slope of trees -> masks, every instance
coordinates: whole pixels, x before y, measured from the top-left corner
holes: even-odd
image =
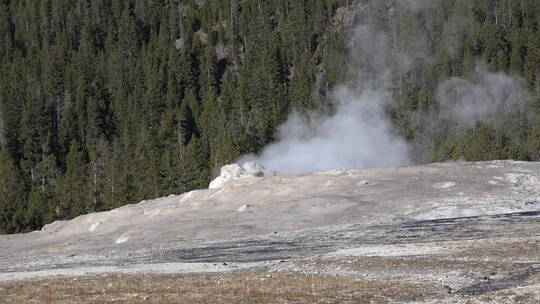
[[[342,82],[347,74],[347,55],[342,28],[346,23],[348,0],[275,0],[271,1],[211,0],[57,0],[23,1],[0,0],[0,202],[0,234],[32,230],[56,219],[68,219],[89,212],[112,209],[125,204],[206,186],[218,167],[246,153],[257,152],[272,140],[276,129],[294,108],[300,112],[328,108],[327,90]],[[434,106],[436,81],[470,72],[478,60],[485,62],[489,69],[521,75],[534,95],[530,110],[536,118],[521,125],[519,130],[511,134],[482,125],[456,136],[432,136],[433,149],[423,152],[422,160],[507,158],[540,159],[540,3],[535,0],[480,0],[464,6],[462,0],[443,1],[425,10],[401,14],[377,1],[364,1],[365,15],[380,19],[381,26],[393,32],[393,48],[407,48],[415,32],[424,32],[428,43],[426,53],[435,60],[428,66],[409,71],[393,80],[401,82],[394,93],[397,101],[390,114],[404,136],[414,141],[420,130],[408,121],[406,113],[430,111]],[[456,37],[459,47],[450,51],[440,41],[442,24],[463,15],[470,21],[469,29]],[[314,91],[316,81],[321,88]]]

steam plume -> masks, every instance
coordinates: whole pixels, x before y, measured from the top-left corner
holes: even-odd
[[[524,82],[520,78],[507,75],[503,73],[494,73],[488,72],[483,66],[478,65],[472,75],[467,78],[451,78],[439,85],[436,94],[437,100],[440,106],[440,118],[449,120],[455,123],[469,127],[474,127],[476,123],[483,122],[495,127],[508,118],[510,114],[524,111],[525,105],[530,97],[526,90]]]
[[[462,78],[455,77],[439,82],[435,94],[437,104],[428,113],[400,113],[409,116],[409,120],[416,131],[413,143],[408,143],[398,135],[385,110],[390,105],[395,103],[391,92],[399,88],[399,82],[394,81],[397,77],[414,84],[421,79],[415,76],[422,70],[433,66],[434,59],[428,56],[429,43],[433,43],[427,32],[420,30],[404,40],[405,44],[396,46],[395,33],[380,24],[380,19],[365,13],[360,19],[361,24],[350,30],[347,43],[350,65],[354,67],[349,76],[349,81],[331,92],[330,96],[337,108],[333,115],[326,116],[313,113],[305,117],[293,112],[279,130],[276,141],[268,146],[258,155],[246,155],[239,162],[250,160],[260,163],[269,169],[287,172],[305,172],[344,168],[384,167],[411,164],[411,150],[415,155],[415,161],[427,161],[422,155],[427,155],[427,151],[437,144],[435,139],[458,134],[459,129],[474,127],[479,121],[496,127],[516,112],[523,112],[529,97],[522,80],[518,77],[489,72],[480,64],[471,75],[466,75]],[[444,49],[449,56],[454,56],[460,48],[460,43],[470,27],[471,20],[466,11],[470,1],[463,1],[463,10],[457,12],[444,22],[438,47]],[[399,11],[404,14],[418,14],[442,3],[442,0],[405,0],[387,8],[389,16]]]
[[[342,87],[335,92],[335,98],[340,101],[337,112],[332,116],[306,120],[296,113],[291,114],[287,122],[281,127],[277,142],[271,144],[254,160],[269,169],[287,172],[305,172],[327,170],[337,168],[357,168],[395,166],[408,163],[408,147],[404,140],[392,134],[392,125],[385,117],[383,106],[392,100],[388,92],[376,90],[368,90],[358,94],[346,87]],[[253,159],[253,156],[247,156],[245,160]]]
[[[337,168],[356,168],[396,166],[409,163],[408,148],[407,143],[397,135],[385,112],[385,107],[393,101],[390,91],[390,73],[387,66],[389,45],[389,37],[383,32],[377,31],[366,25],[361,25],[352,30],[349,45],[351,55],[358,66],[357,70],[368,71],[370,73],[359,73],[346,85],[341,86],[331,92],[330,97],[338,107],[332,116],[321,116],[314,113],[305,118],[294,111],[279,131],[276,143],[269,144],[259,156],[247,155],[240,162],[250,160],[263,164],[266,168],[286,172],[306,172],[326,170]],[[369,39],[370,43],[362,43]]]

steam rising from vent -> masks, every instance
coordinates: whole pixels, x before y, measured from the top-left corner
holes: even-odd
[[[474,127],[476,123],[481,122],[486,123],[492,126],[496,126],[508,118],[509,114],[524,111],[525,104],[529,100],[530,96],[527,92],[525,85],[521,79],[500,73],[491,73],[485,70],[482,66],[478,66],[473,74],[468,79],[458,78],[452,78],[440,84],[436,93],[437,100],[440,106],[440,118],[469,127]]]
[[[392,99],[386,91],[368,90],[358,95],[348,88],[344,87],[335,92],[335,98],[340,101],[337,112],[332,117],[320,117],[307,120],[296,113],[291,114],[288,120],[280,129],[278,141],[269,145],[258,157],[248,156],[244,160],[253,159],[267,168],[284,172],[303,172],[329,170],[335,168],[351,168],[382,167],[400,165],[408,163],[408,147],[404,140],[397,136],[392,134],[392,125],[385,117],[383,106]]]
[[[360,18],[361,25],[349,30],[347,43],[349,68],[353,67],[348,75],[349,81],[330,92],[329,98],[337,110],[331,115],[310,114],[303,116],[293,112],[279,130],[276,141],[267,146],[259,155],[245,155],[239,162],[252,161],[264,165],[267,169],[288,172],[306,172],[345,168],[387,167],[413,163],[411,153],[416,161],[423,161],[424,154],[436,145],[436,139],[457,135],[463,128],[471,128],[480,122],[495,126],[516,113],[522,113],[529,96],[521,79],[501,73],[488,72],[480,63],[473,73],[462,78],[452,78],[441,81],[434,92],[437,104],[422,112],[400,112],[416,131],[414,141],[409,143],[399,136],[386,111],[390,105],[394,105],[400,100],[393,100],[392,93],[399,91],[401,79],[412,84],[421,80],[416,76],[423,70],[433,68],[435,60],[429,57],[427,51],[432,39],[425,31],[419,30],[406,40],[407,44],[396,46],[395,36],[373,16],[365,14]],[[470,27],[470,16],[457,14],[445,22],[441,32],[441,39],[438,46],[452,58],[460,48],[460,43]],[[387,9],[390,17],[398,10],[405,14],[414,14],[430,8],[437,0],[405,0]],[[469,1],[464,1],[463,5],[470,5]]]
[[[389,37],[385,32],[378,31],[367,25],[359,25],[351,31],[348,45],[351,60],[357,68],[351,74],[351,81],[346,85],[341,86],[330,92],[329,98],[336,106],[335,114],[328,116],[313,113],[304,118],[294,111],[280,128],[277,141],[269,145],[258,156],[250,155],[245,156],[238,162],[251,161],[264,165],[267,169],[285,172],[307,172],[328,170],[338,168],[360,168],[397,166],[410,163],[408,146],[405,140],[398,136],[385,111],[386,106],[392,103],[390,73],[388,66]]]

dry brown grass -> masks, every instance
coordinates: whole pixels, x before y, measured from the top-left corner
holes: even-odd
[[[280,270],[294,273],[256,272],[245,272],[206,274],[114,274],[77,277],[67,277],[0,283],[0,303],[237,303],[385,303],[408,302],[458,303],[540,303],[540,273],[530,277],[525,285],[474,296],[466,296],[450,292],[439,279],[444,278],[459,288],[479,282],[488,282],[484,279],[511,277],[524,273],[530,265],[513,262],[512,257],[518,257],[525,260],[538,260],[539,238],[514,240],[497,239],[451,244],[459,246],[459,250],[447,254],[422,257],[368,257],[312,258],[295,260]],[[354,279],[366,275],[370,280]],[[340,273],[344,276],[322,275]],[[318,274],[306,274],[301,271]]]
[[[468,243],[468,248],[460,251],[453,255],[456,257],[474,257],[479,260],[515,260],[540,260],[540,237],[517,238],[511,239],[500,238],[481,240]]]
[[[533,285],[510,288],[510,289],[494,292],[479,296],[474,298],[475,302],[470,301],[470,303],[508,303],[531,304],[536,304],[540,303],[540,284],[533,284]]]
[[[114,274],[71,278],[66,277],[0,284],[0,302],[5,303],[207,303],[386,303],[400,301],[416,301],[436,297],[433,286],[400,282],[358,280],[340,277],[302,274],[240,273],[224,274],[160,275],[155,274],[139,275]]]

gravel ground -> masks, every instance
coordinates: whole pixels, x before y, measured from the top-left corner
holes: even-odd
[[[508,161],[441,164],[413,167],[363,170],[337,170],[321,173],[246,179],[234,182],[220,190],[203,190],[128,206],[109,212],[86,215],[68,222],[55,223],[38,232],[0,237],[0,303],[5,289],[1,287],[23,281],[48,280],[58,276],[87,277],[96,274],[122,273],[127,275],[162,274],[238,275],[243,273],[326,276],[374,282],[392,281],[407,284],[424,284],[432,289],[416,299],[405,302],[438,303],[491,302],[540,303],[540,164]]]

